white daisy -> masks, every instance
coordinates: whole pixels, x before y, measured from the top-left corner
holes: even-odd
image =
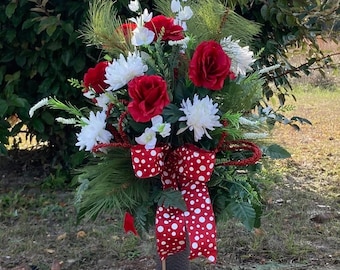
[[[135,138],[135,140],[138,144],[143,145],[145,145],[145,149],[151,149],[155,148],[156,142],[157,144],[156,132],[150,128],[146,128],[144,132],[141,136]]]
[[[91,151],[97,143],[109,143],[113,136],[109,131],[105,130],[106,124],[106,115],[105,111],[95,113],[91,111],[89,117],[89,119],[85,118],[81,119],[85,125],[82,128],[80,132],[76,134],[78,141],[75,146],[79,146],[79,150],[85,149],[87,151]]]
[[[177,135],[183,132],[187,129],[194,132],[194,139],[196,142],[202,138],[204,134],[211,139],[211,136],[209,135],[207,130],[214,130],[214,127],[220,127],[223,125],[219,122],[220,116],[216,115],[218,111],[217,104],[212,102],[214,101],[207,96],[200,100],[196,93],[192,103],[190,99],[184,100],[182,102],[180,110],[184,112],[185,116],[180,117],[178,121],[186,121],[187,127],[178,130]]]
[[[139,52],[135,51],[134,53],[129,52],[126,59],[121,53],[119,59],[113,60],[113,62],[108,65],[105,70],[105,74],[106,80],[103,81],[109,85],[106,91],[114,91],[126,85],[129,81],[135,77],[144,75],[148,68],[143,62]]]
[[[231,58],[231,71],[236,75],[234,76],[242,75],[242,76],[246,75],[246,71],[252,70],[251,66],[255,61],[255,59],[253,59],[253,52],[249,50],[249,46],[241,47],[239,44],[239,40],[235,41],[232,40],[230,35],[229,37],[222,39],[220,42],[221,45],[226,54]]]

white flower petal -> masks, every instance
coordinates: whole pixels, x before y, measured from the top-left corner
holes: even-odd
[[[139,10],[140,6],[139,1],[137,0],[131,0],[129,4],[128,3],[128,7],[131,11],[136,12]]]
[[[141,136],[135,138],[135,140],[138,144],[143,145],[145,145],[145,148],[148,149],[153,149],[155,146],[157,141],[156,136],[156,132],[150,128],[146,128],[144,132]]]
[[[131,41],[132,45],[137,46],[147,45],[151,44],[154,39],[155,33],[147,28],[142,26],[141,27],[137,27],[137,28],[133,30],[133,35],[131,39]]]

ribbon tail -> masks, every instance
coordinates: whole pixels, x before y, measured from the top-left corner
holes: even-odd
[[[216,238],[216,227],[213,209],[207,188],[204,182],[197,181],[191,182],[181,187],[183,196],[187,206],[187,210],[184,214],[190,247],[190,252],[189,259],[193,259],[200,256],[204,256],[210,261],[214,263],[216,262],[217,253]]]
[[[185,249],[186,247],[186,239],[185,222],[184,218],[183,211],[177,208],[171,206],[169,207],[159,206],[156,212],[156,231],[157,247],[157,251],[161,260],[165,260],[169,255],[172,255]],[[161,175],[161,180],[163,185],[163,189],[170,189],[178,190],[177,175],[174,171],[174,164],[176,164],[176,159],[171,153],[165,163],[164,169]]]

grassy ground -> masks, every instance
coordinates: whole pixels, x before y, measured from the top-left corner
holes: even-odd
[[[332,91],[304,86],[297,86],[295,92],[298,101],[295,110],[286,114],[303,116],[312,122],[313,126],[302,126],[300,133],[283,126],[274,130],[273,139],[292,152],[292,158],[278,161],[269,169],[264,165],[263,189],[265,196],[265,209],[261,229],[248,233],[236,220],[218,224],[218,264],[214,266],[206,265],[203,260],[192,260],[192,269],[256,269],[260,270],[271,269],[340,269],[340,106],[340,87],[332,87]],[[41,184],[41,167],[34,162],[39,156],[38,152],[36,157],[31,157],[29,168],[24,167],[28,164],[21,164],[15,156],[0,160],[0,270],[9,269],[51,269],[52,262],[61,262],[61,269],[77,270],[100,269],[154,269],[154,241],[152,233],[143,240],[121,233],[121,222],[113,213],[94,222],[76,224],[72,190],[51,189],[58,179],[50,177]]]

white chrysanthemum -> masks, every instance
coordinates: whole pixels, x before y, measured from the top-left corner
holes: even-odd
[[[135,140],[138,144],[143,145],[145,145],[145,149],[151,149],[155,148],[156,142],[157,144],[156,132],[150,128],[146,128],[144,132],[141,136],[135,138]]]
[[[30,118],[32,118],[36,110],[37,110],[47,105],[48,105],[49,98],[44,98],[38,102],[33,106],[30,108],[29,113]]]
[[[107,66],[105,70],[105,74],[106,80],[103,81],[110,86],[105,91],[113,91],[118,89],[122,87],[135,77],[144,75],[148,68],[143,62],[139,52],[135,51],[134,53],[129,52],[126,60],[122,53],[119,58],[115,60]]]
[[[204,134],[211,139],[211,136],[209,135],[207,130],[214,130],[214,127],[220,127],[223,125],[219,122],[220,116],[216,115],[218,111],[217,104],[212,102],[214,101],[207,96],[200,100],[198,96],[195,93],[194,98],[192,103],[190,99],[184,100],[182,102],[180,110],[184,112],[185,116],[180,117],[178,121],[186,121],[187,127],[180,129],[177,134],[184,132],[188,127],[190,131],[194,131],[194,139],[196,142],[202,138]]]
[[[83,123],[86,125],[82,127],[81,132],[76,134],[78,141],[76,144],[80,150],[84,149],[90,152],[97,143],[109,143],[113,136],[110,132],[105,129],[106,125],[106,114],[104,111],[95,113],[91,111],[88,119],[86,118],[82,118]]]
[[[220,41],[220,43],[223,49],[226,53],[231,59],[231,71],[236,75],[234,76],[242,75],[242,76],[246,75],[246,71],[252,70],[251,66],[255,61],[255,59],[253,59],[253,52],[249,50],[249,46],[241,47],[239,44],[239,40],[235,41],[232,40],[230,35],[229,37],[225,38]]]
[[[152,125],[151,129],[158,133],[164,138],[170,135],[171,127],[170,123],[163,123],[163,119],[161,115],[157,115],[151,119]]]

